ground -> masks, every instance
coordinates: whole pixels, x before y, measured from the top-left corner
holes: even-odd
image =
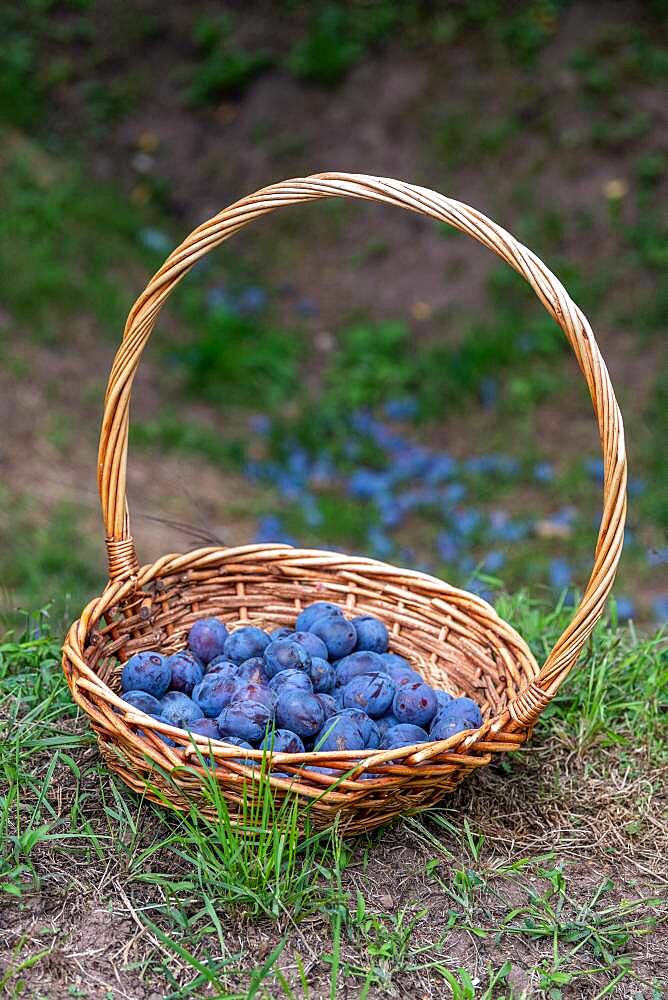
[[[524,3],[360,3],[268,4],[30,2],[0,11],[0,194],[6,213],[0,241],[0,564],[4,642],[0,649],[0,891],[0,993],[39,997],[413,997],[660,998],[668,960],[665,915],[665,661],[651,628],[666,617],[665,413],[666,233],[661,211],[666,195],[665,14],[662,4]],[[75,716],[56,661],[62,630],[106,580],[95,476],[97,438],[106,380],[129,306],[168,252],[194,225],[252,189],[281,178],[330,169],[377,173],[422,183],[478,207],[522,239],[558,274],[591,320],[624,412],[632,480],[627,541],[609,621],[526,750],[479,773],[438,809],[352,843],[287,844],[278,882],[232,837],[209,857],[222,832],[150,808],[109,777],[83,718]],[[278,536],[378,555],[484,591],[543,657],[568,612],[548,609],[576,598],[591,565],[600,501],[597,436],[583,379],[537,303],[480,246],[399,211],[335,202],[279,214],[237,237],[173,295],[142,361],[133,394],[128,493],[141,561],[210,541],[233,543]],[[366,407],[404,438],[410,456],[423,448],[454,461],[453,498],[414,505],[395,526],[398,505],[425,483],[416,472],[391,495],[357,496],[350,485],[360,470],[387,471],[392,462],[352,421]],[[526,596],[508,604],[505,592],[538,594],[539,610],[527,612]],[[494,528],[505,518],[522,530],[521,544]],[[502,471],[466,465],[480,456],[497,457]]]

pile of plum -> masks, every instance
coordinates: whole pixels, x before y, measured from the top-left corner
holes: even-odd
[[[286,752],[392,749],[445,738],[482,724],[479,705],[467,697],[454,698],[445,691],[430,688],[404,658],[388,651],[388,630],[382,621],[368,615],[347,620],[339,606],[319,601],[300,611],[293,628],[279,627],[269,634],[258,627],[244,626],[230,632],[217,617],[197,620],[188,634],[188,648],[166,657],[155,651],[138,652],[127,661],[122,670],[123,700],[159,721],[207,737],[243,747]]]

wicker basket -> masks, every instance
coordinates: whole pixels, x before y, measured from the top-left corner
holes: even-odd
[[[323,599],[339,604],[348,614],[376,614],[389,626],[391,649],[407,657],[430,684],[473,697],[482,707],[484,725],[442,741],[387,751],[274,754],[271,767],[289,777],[270,777],[277,801],[293,793],[310,803],[313,821],[322,827],[339,814],[343,829],[351,833],[372,829],[401,813],[430,807],[474,769],[489,763],[493,754],[519,748],[575,663],[603,608],[621,555],[626,507],[626,460],[622,422],[609,377],[587,320],[542,261],[478,211],[426,189],[387,178],[339,173],[327,173],[278,183],[245,197],[196,229],[169,257],[132,308],[109,378],[99,450],[99,485],[106,535],[110,580],[103,594],[89,603],[67,633],[62,664],[74,699],[90,718],[106,762],[132,789],[183,810],[195,801],[208,812],[197,750],[182,731],[159,724],[119,698],[120,664],[136,651],[156,647],[169,654],[184,647],[189,626],[199,617],[218,614],[230,628],[249,623],[269,628],[290,624],[304,604]],[[604,508],[591,577],[573,619],[540,669],[524,640],[484,600],[430,576],[367,558],[273,544],[203,548],[183,554],[169,554],[150,565],[138,566],[126,505],[126,464],[131,386],[141,355],[168,294],[200,258],[251,222],[282,207],[340,195],[395,205],[449,224],[481,242],[526,278],[543,304],[566,334],[587,382],[597,418],[605,465]],[[234,818],[257,791],[258,769],[242,762],[263,754],[214,742],[215,775]],[[303,765],[325,765],[346,777],[339,781]],[[158,733],[168,734],[177,746],[165,745]],[[203,749],[209,745],[202,737],[193,737]]]

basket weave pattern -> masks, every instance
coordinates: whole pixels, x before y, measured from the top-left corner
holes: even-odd
[[[301,608],[317,599],[337,602],[348,615],[370,613],[384,620],[390,631],[390,649],[407,657],[430,684],[476,699],[483,711],[483,726],[443,741],[388,751],[273,754],[273,767],[288,777],[271,777],[276,798],[295,793],[310,802],[315,821],[322,826],[338,814],[349,833],[372,829],[398,814],[431,806],[472,770],[489,762],[493,753],[517,749],[529,736],[533,725],[575,663],[600,614],[610,590],[621,551],[626,508],[626,461],[622,422],[609,377],[587,320],[544,264],[504,230],[473,209],[427,189],[384,178],[332,173],[281,182],[240,200],[195,230],[170,256],[132,308],[109,380],[100,442],[99,481],[109,565],[109,582],[103,594],[89,603],[67,633],[62,664],[74,699],[90,717],[104,758],[131,788],[182,810],[194,800],[207,812],[197,753],[186,734],[151,719],[119,699],[121,662],[138,650],[157,648],[168,654],[184,647],[188,630],[196,618],[218,614],[229,627],[250,623],[269,628],[292,623]],[[130,394],[141,354],[169,292],[202,256],[256,218],[285,206],[332,196],[344,196],[387,203],[448,223],[480,241],[524,276],[567,337],[589,386],[604,456],[604,508],[591,577],[573,619],[540,669],[523,639],[482,599],[422,573],[399,568],[368,558],[268,544],[229,548],[206,548],[164,556],[151,565],[139,566],[130,529],[125,487]],[[214,743],[215,773],[233,815],[256,786],[258,771],[242,761],[262,758],[262,753]],[[331,789],[335,778],[309,769],[313,763],[347,776]],[[157,733],[167,733],[178,745],[169,748]],[[209,754],[207,741],[195,735],[194,742]],[[160,770],[172,774],[167,783]]]

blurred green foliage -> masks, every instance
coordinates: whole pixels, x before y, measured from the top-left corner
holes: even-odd
[[[196,21],[191,35],[197,51],[197,63],[192,75],[190,85],[190,97],[194,104],[204,104],[241,93],[250,82],[273,63],[271,56],[264,50],[248,51],[235,43],[232,34],[232,24],[230,18],[225,16],[213,17],[203,16]]]
[[[336,88],[367,58],[381,62],[389,45],[434,75],[434,94],[404,136],[431,185],[455,192],[476,171],[488,187],[491,212],[496,215],[494,171],[502,171],[500,219],[510,216],[513,231],[547,261],[605,338],[625,329],[654,365],[668,321],[668,232],[662,211],[667,163],[656,102],[644,99],[662,86],[667,72],[661,4],[649,4],[626,25],[602,12],[590,31],[567,37],[570,4],[531,0],[510,10],[498,0],[457,0],[446,8],[417,0],[347,0],[281,5],[281,32],[268,31],[265,19],[226,4],[214,11],[194,5],[177,18],[171,9],[118,10],[108,34],[100,6],[78,0],[10,2],[0,10],[0,116],[11,125],[2,133],[0,267],[10,278],[0,288],[9,334],[1,345],[3,366],[20,384],[33,378],[29,356],[13,339],[25,334],[55,349],[66,323],[84,319],[117,336],[134,293],[183,231],[184,206],[143,116],[144,100],[160,99],[147,72],[132,59],[137,46],[153,45],[170,56],[166,82],[184,111],[196,104],[195,127],[209,128],[223,101],[225,122],[243,122],[243,95],[260,73],[285,77],[312,86]],[[534,429],[545,411],[585,395],[563,337],[516,274],[504,266],[493,267],[467,311],[438,307],[419,317],[409,302],[399,315],[375,314],[343,303],[337,321],[323,320],[329,348],[317,345],[322,320],[295,308],[299,294],[280,291],[287,273],[298,275],[307,245],[346,240],[355,207],[333,202],[314,212],[305,229],[281,215],[273,234],[247,255],[222,250],[208,269],[198,267],[175,296],[160,331],[163,409],[134,416],[130,435],[148,459],[167,450],[197,456],[238,473],[258,448],[283,461],[285,438],[295,439],[314,453],[324,444],[348,470],[352,412],[366,407],[381,413],[389,399],[415,399],[414,440],[438,440],[442,418],[453,416],[454,438],[469,453],[501,448],[521,459],[525,475],[514,491],[509,483],[481,478],[465,485],[486,505],[501,497],[523,509],[548,500],[533,493],[528,463],[546,458]],[[634,476],[648,481],[631,505],[632,526],[639,537],[626,548],[629,579],[656,579],[643,561],[643,547],[659,545],[668,520],[665,498],[666,383],[652,373],[647,397],[626,409]],[[294,536],[365,548],[372,513],[367,505],[323,489],[318,497],[318,526],[269,489],[258,505],[279,509]],[[314,154],[307,122],[288,129],[261,115],[239,133],[273,174],[297,174]],[[567,539],[583,562],[590,555],[598,488],[581,468],[582,455],[570,443],[549,487],[556,504],[578,503],[588,512]],[[391,238],[375,231],[347,249],[347,263],[372,283],[399,257]],[[8,579],[25,604],[46,597],[26,550],[6,527]],[[499,89],[493,95],[484,73],[467,92],[436,68],[454,51],[480,55]],[[561,540],[533,540],[530,559],[507,562],[507,580],[544,581],[546,560],[560,555]],[[555,40],[569,84],[569,116],[553,100],[541,53]],[[74,429],[49,396],[48,445],[64,457],[73,446]],[[542,174],[576,186],[591,170],[591,191],[574,212],[565,212],[563,192],[546,188]],[[104,156],[118,156],[120,186],[93,180],[90,166],[96,142]],[[433,546],[433,522],[414,518],[400,540],[422,552]],[[479,402],[489,409],[484,441],[473,440],[461,414]],[[445,282],[459,277],[454,230],[436,225],[444,240]],[[273,429],[261,446],[248,432],[249,416],[258,412],[272,417]],[[263,308],[246,311],[232,300],[251,285],[266,296]],[[71,540],[72,509],[54,514],[53,531]],[[138,139],[119,141],[131,113],[138,112]],[[357,460],[377,468],[382,458],[366,441]],[[44,523],[19,499],[16,523]],[[61,585],[90,581],[73,555],[74,572]],[[208,163],[202,175],[210,185],[218,175]],[[352,98],[343,90],[330,98],[344,103]],[[45,586],[61,586],[48,569]]]

